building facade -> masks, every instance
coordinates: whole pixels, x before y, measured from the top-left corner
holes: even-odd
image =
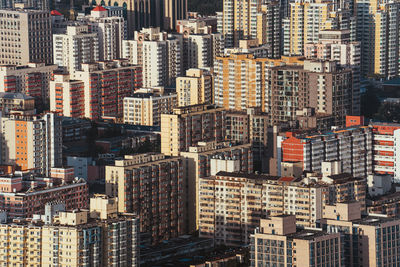
[[[183,174],[182,159],[177,157],[167,158],[162,154],[140,154],[138,155],[127,156],[122,160],[116,160],[114,166],[106,166],[106,194],[114,197],[118,197],[118,211],[134,213],[140,217],[140,231],[145,232],[150,234],[152,243],[157,243],[186,233],[186,211],[185,207],[186,197],[186,193],[184,190],[186,183]]]
[[[130,65],[125,59],[87,64],[82,64],[82,71],[76,71],[73,75],[59,74],[54,75],[54,80],[50,84],[50,107],[51,111],[58,112],[66,116],[79,117],[84,117],[96,120],[102,118],[122,119],[123,115],[123,99],[133,95],[135,90],[141,87],[142,81],[140,67]]]
[[[153,126],[161,126],[161,114],[171,113],[177,105],[177,95],[174,93],[170,93],[164,92],[164,88],[143,88],[136,91],[132,96],[124,98],[124,123],[131,124]]]
[[[53,56],[52,37],[50,12],[45,10],[25,9],[2,9],[0,12],[0,38],[2,38],[0,53],[0,65],[25,65],[29,63],[38,63],[53,64]]]
[[[71,74],[78,70],[82,69],[81,63],[93,63],[100,60],[99,38],[95,32],[90,32],[88,25],[72,25],[67,27],[66,33],[58,34],[53,34],[53,41],[54,63]]]
[[[186,75],[182,77],[178,77],[176,80],[176,87],[178,106],[185,106],[201,104],[213,104],[213,78],[210,72],[200,69],[190,69],[186,71]]]
[[[178,156],[182,152],[188,151],[189,147],[194,145],[201,141],[211,141],[220,142],[224,141],[224,130],[225,109],[212,106],[206,104],[197,105],[184,107],[178,107],[173,110],[172,114],[161,114],[161,153],[172,156]]]
[[[23,171],[32,170],[36,173],[44,175],[49,175],[50,167],[58,167],[62,165],[62,136],[61,117],[51,113],[41,115],[9,115],[1,117],[1,132],[2,138],[1,149],[2,147],[1,160],[2,164],[11,164]]]
[[[57,65],[47,65],[43,63],[30,63],[27,65],[20,66],[14,65],[8,65],[0,66],[0,92],[20,93],[28,95],[35,98],[35,100],[38,104],[41,103],[48,103],[50,95],[49,90],[50,81],[52,77],[53,73],[57,68]]]

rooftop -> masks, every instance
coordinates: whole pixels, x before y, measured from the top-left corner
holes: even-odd
[[[103,7],[99,5],[92,10],[93,11],[101,11],[99,12],[103,11],[107,11],[108,10]]]
[[[20,93],[3,92],[0,92],[0,98],[7,99],[14,99],[29,100],[34,99],[33,97]]]

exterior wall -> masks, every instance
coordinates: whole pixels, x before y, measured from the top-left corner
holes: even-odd
[[[299,161],[303,162],[303,170],[321,172],[321,163],[324,161],[341,160],[342,164],[342,169],[344,173],[350,173],[356,177],[362,177],[372,173],[372,130],[368,127],[359,127],[359,128],[343,130],[333,131],[329,134],[324,134],[305,137],[294,137],[288,138],[282,142],[282,161]]]
[[[207,142],[209,141],[222,142],[223,140],[225,126],[224,124],[225,110],[221,108],[210,107],[205,104],[186,107],[181,107],[174,109],[173,114],[161,114],[161,152],[166,155],[178,156],[180,152],[188,151],[189,147],[194,145],[200,141]]]
[[[53,71],[57,69],[57,65],[46,65],[43,63],[29,63],[28,65],[20,66],[0,66],[0,91],[3,92],[22,93],[34,97],[37,102],[42,103],[47,102],[50,95],[49,90],[49,86]]]
[[[211,74],[202,70],[198,69],[191,69],[186,71],[186,76],[182,77],[178,77],[176,81],[176,88],[177,94],[178,106],[185,106],[201,104],[211,104],[214,102],[213,95],[213,79]]]
[[[199,179],[212,175],[211,165],[211,161],[221,157],[225,159],[230,158],[234,158],[238,159],[240,163],[238,165],[239,170],[245,173],[251,173],[253,170],[253,166],[252,153],[250,144],[237,145],[229,147],[225,144],[212,142],[210,143],[205,143],[204,146],[196,146],[190,147],[188,152],[182,152],[181,155],[184,158],[183,163],[183,168],[185,171],[185,176],[188,180],[188,205],[189,227],[189,232],[198,230],[199,224],[199,198],[200,194]]]
[[[176,94],[161,95],[150,93],[151,95],[146,94],[142,96],[139,92],[131,97],[124,97],[124,123],[139,125],[156,126],[160,126],[161,122],[161,114],[165,114],[169,113],[173,111],[177,104],[177,98]]]
[[[0,65],[25,65],[31,62],[40,63],[52,64],[53,60],[51,24],[50,12],[31,9],[4,9],[0,11],[0,22],[1,20],[0,36],[3,40],[2,44],[9,49],[2,49],[0,52]],[[5,26],[7,25],[14,25],[11,27]]]
[[[1,158],[3,164],[13,164],[22,170],[33,170],[37,173],[48,175],[51,167],[59,167],[62,163],[62,141],[61,118],[54,114],[49,113],[42,116],[17,116],[1,117],[1,124],[2,126],[1,131],[3,138],[2,147],[3,151]]]
[[[295,214],[298,224],[307,227],[315,226],[317,221],[322,217],[323,208],[327,199],[328,187],[318,186],[314,187],[297,184],[292,182],[294,178],[285,178],[251,175],[235,175],[232,173],[223,173],[219,172],[215,177],[199,178],[199,184],[200,195],[199,198],[199,233],[200,237],[213,238],[218,245],[238,246],[249,243],[249,236],[259,224],[259,219],[268,216],[276,216],[284,214]]]
[[[89,33],[89,29],[87,25],[82,25],[80,26],[68,26],[66,34],[54,34],[53,39],[54,63],[59,66],[62,67],[71,74],[78,70],[81,70],[81,63],[92,63],[100,60],[99,43],[97,33]]]
[[[142,86],[141,68],[137,66],[132,66],[125,60],[117,60],[110,62],[103,62],[91,64],[82,64],[82,71],[77,71],[72,75],[56,74],[54,80],[50,82],[50,106],[52,111],[61,113],[65,116],[89,118],[95,120],[105,118],[122,119],[123,115],[123,99],[134,94],[134,91]]]
[[[184,190],[186,183],[184,179],[183,172],[182,159],[177,157],[165,159],[164,155],[160,154],[141,154],[136,156],[128,156],[123,160],[116,161],[115,166],[106,166],[106,194],[114,197],[118,197],[118,212],[131,212],[140,215],[140,231],[150,233],[154,244],[186,233],[186,194]]]

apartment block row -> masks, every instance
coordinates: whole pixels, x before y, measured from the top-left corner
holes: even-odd
[[[0,264],[7,265],[51,266],[55,265],[66,266],[139,266],[139,245],[138,218],[132,214],[121,214],[117,212],[117,199],[98,195],[90,199],[90,209],[82,210],[65,211],[65,205],[51,203],[46,206],[46,213],[30,219],[20,219],[8,222],[6,217],[0,224],[0,236],[5,245],[0,252]]]
[[[361,126],[349,127],[344,129],[312,134],[302,134],[298,135],[287,132],[286,136],[282,136],[278,137],[277,149],[281,151],[278,161],[278,167],[277,174],[281,173],[279,162],[301,162],[304,170],[322,172],[321,165],[322,161],[340,160],[344,172],[352,174],[357,177],[365,177],[373,173],[381,175],[391,175],[397,181],[399,176],[397,150],[398,152],[400,125],[393,123],[386,123],[372,122],[367,126]]]
[[[74,117],[83,117],[95,120],[102,118],[118,118],[122,119],[123,115],[124,98],[133,95],[135,90],[139,89],[142,85],[142,72],[140,67],[136,66],[130,65],[127,60],[115,60],[88,64],[82,64],[82,71],[76,71],[73,75],[54,73],[54,80],[50,82],[50,107],[51,111],[60,113],[65,116]]]
[[[251,266],[272,266],[276,265],[311,266],[392,266],[398,265],[400,244],[399,240],[400,234],[400,220],[396,218],[389,218],[371,215],[367,216],[361,216],[358,202],[352,203],[341,203],[327,207],[320,224],[321,228],[305,229],[296,228],[296,217],[292,215],[277,216],[263,219],[251,237],[250,256]]]
[[[259,107],[270,116],[270,124],[284,123],[290,121],[295,121],[298,115],[304,108],[313,108],[318,115],[331,115],[335,126],[345,126],[345,116],[354,114],[359,111],[359,83],[353,80],[359,80],[359,76],[351,67],[339,65],[337,62],[329,61],[305,60],[295,57],[284,57],[279,60],[272,60],[265,58],[257,58],[252,55],[239,53],[217,58],[214,66],[215,78],[214,101],[216,105],[231,109],[241,110],[251,107]]]
[[[326,205],[351,201],[359,201],[361,211],[365,212],[366,184],[366,179],[352,177],[332,168],[329,174],[318,176],[311,175],[305,178],[296,178],[292,176],[272,176],[261,174],[248,174],[237,172],[219,172],[214,175],[199,179],[199,233],[201,237],[213,238],[217,244],[235,246],[250,243],[250,235],[258,225],[260,219],[270,216],[289,214],[296,215],[296,224],[305,227],[316,227],[319,220],[323,218],[324,210]]]

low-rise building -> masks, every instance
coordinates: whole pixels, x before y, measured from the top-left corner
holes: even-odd
[[[10,218],[29,218],[36,214],[44,213],[44,207],[46,203],[54,201],[60,201],[64,202],[67,209],[72,209],[85,208],[88,203],[88,184],[83,180],[74,180],[70,182],[65,181],[65,183],[58,179],[35,177],[30,172],[16,172],[9,175],[4,175],[0,177],[0,209],[6,211]]]
[[[0,110],[6,114],[11,112],[14,111],[22,112],[22,113],[31,115],[35,114],[35,100],[33,97],[19,93],[15,93],[3,92],[5,93],[0,93]]]

